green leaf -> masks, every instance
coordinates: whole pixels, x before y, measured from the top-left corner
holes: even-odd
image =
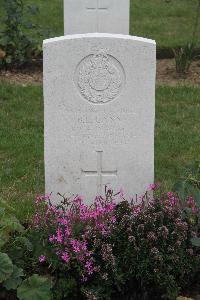
[[[0,283],[1,283],[6,280],[10,277],[13,271],[13,265],[11,260],[8,256],[8,255],[4,253],[0,253]]]
[[[192,196],[199,206],[200,204],[200,190],[189,182],[190,181],[183,180],[179,180],[173,187],[173,191],[177,192],[182,201],[184,201],[187,197]]]
[[[7,203],[8,202],[0,198],[0,203],[1,207],[5,210],[5,209],[10,212],[11,210],[11,212],[15,212],[15,209]]]
[[[69,299],[71,299],[73,294],[74,297],[78,289],[77,288],[77,284],[76,280],[72,277],[68,277],[64,278],[65,277],[61,278],[57,281],[56,291],[58,289],[59,292],[61,293],[60,298]]]
[[[188,207],[185,207],[187,208],[183,208],[185,209],[183,210],[186,214],[190,215],[192,213],[192,209]]]
[[[5,208],[1,207],[0,208],[0,217],[2,217],[3,216],[5,212]]]
[[[191,241],[192,245],[198,247],[200,247],[200,238],[196,237],[194,238],[192,238]]]
[[[20,224],[19,220],[14,216],[6,216],[1,220],[0,224],[2,228],[3,227],[11,232],[16,232],[14,231],[21,233],[24,231],[24,227]]]
[[[5,215],[4,213],[1,217],[1,213],[0,215],[0,249],[7,243],[10,237],[10,233],[16,232],[21,233],[25,232],[24,231],[24,227],[23,227],[15,216]],[[4,210],[0,211],[3,212],[3,211]]]
[[[15,241],[18,242],[22,245],[26,247],[26,250],[31,251],[33,250],[33,246],[29,239],[23,236],[20,236],[16,238]]]
[[[22,278],[20,277],[24,276],[23,269],[16,267],[18,266],[13,265],[13,272],[9,278],[3,283],[3,285],[8,291],[11,290],[16,290],[17,288],[21,283],[22,282]]]
[[[10,64],[12,61],[12,57],[11,56],[7,56],[5,60],[7,64]]]
[[[188,184],[188,182],[184,180],[179,180],[181,181],[176,182],[173,187],[173,191],[177,192],[178,194],[181,199],[181,200],[185,200],[188,195],[189,182]]]
[[[7,243],[10,237],[9,238],[9,233],[4,230],[1,230],[0,228],[0,249]]]
[[[190,192],[191,192],[191,196],[193,197],[199,207],[200,205],[200,189],[193,187]]]
[[[29,279],[24,280],[20,287],[18,287],[17,292],[17,297],[21,300],[47,300],[51,298],[51,281],[46,277],[40,276],[36,274],[35,274],[28,278]]]

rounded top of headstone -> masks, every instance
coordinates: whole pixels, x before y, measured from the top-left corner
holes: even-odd
[[[144,43],[145,44],[150,44],[154,45],[156,44],[155,40],[145,38],[136,36],[127,35],[119,34],[101,33],[89,33],[85,34],[79,34],[67,35],[59,37],[52,38],[44,40],[43,43],[45,45],[50,43],[54,43],[61,42],[67,40],[85,39],[90,38],[112,38],[116,39],[127,40]]]

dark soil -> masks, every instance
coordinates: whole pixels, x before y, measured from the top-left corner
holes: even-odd
[[[180,75],[177,74],[175,68],[175,63],[174,59],[163,59],[161,60],[157,60],[157,84],[160,85],[168,85],[172,86],[181,85],[187,85],[200,86],[200,60],[197,60],[193,61],[189,71],[188,74]]]
[[[181,76],[176,74],[175,67],[175,63],[174,59],[161,59],[157,61],[157,85],[168,85],[172,86],[181,85],[200,86],[200,60],[193,61],[189,72]],[[6,81],[8,82],[20,84],[24,86],[31,84],[42,84],[42,68],[41,64],[35,66],[27,67],[24,69],[20,70],[4,71],[0,71],[0,80]]]

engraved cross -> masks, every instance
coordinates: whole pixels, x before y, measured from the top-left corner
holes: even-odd
[[[109,1],[107,0],[103,0],[103,2],[102,4],[102,0],[87,0],[86,3],[86,9],[90,11],[92,11],[96,13],[96,31],[98,32],[100,31],[99,24],[100,26],[99,13],[100,13],[104,11],[108,10],[109,6]]]
[[[104,171],[102,166],[103,156],[102,158],[103,151],[96,151],[97,155],[97,166],[96,171],[84,170],[82,170],[82,174],[86,176],[93,176],[97,177],[97,193],[98,195],[102,194],[103,182],[103,177],[110,176],[117,176],[117,168],[116,170]]]

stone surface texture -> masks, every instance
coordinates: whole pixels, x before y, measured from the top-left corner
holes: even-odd
[[[130,0],[64,0],[64,29],[65,35],[72,34],[93,33],[95,32],[108,33],[129,34],[129,18],[130,4]]]
[[[44,40],[44,94],[45,116],[45,171],[46,193],[53,192],[55,202],[60,200],[56,195],[58,192],[66,196],[80,194],[85,196],[86,203],[90,203],[97,194],[104,194],[105,185],[110,185],[116,192],[122,187],[126,192],[126,197],[132,197],[143,194],[149,184],[154,182],[154,126],[156,46],[154,41],[131,36],[99,33],[95,34],[89,34],[68,36]]]

